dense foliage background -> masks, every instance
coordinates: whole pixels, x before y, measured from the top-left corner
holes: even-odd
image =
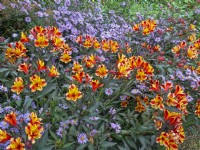
[[[158,149],[198,149],[200,145],[199,141],[200,125],[200,76],[200,61],[198,56],[200,49],[200,0],[169,0],[163,1],[155,0],[43,0],[2,0],[0,4],[0,103],[0,149],[41,149],[45,150],[64,149],[121,149],[151,150]]]

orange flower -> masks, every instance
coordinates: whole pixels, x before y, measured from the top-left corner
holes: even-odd
[[[81,66],[78,62],[74,62],[73,64],[72,71],[74,73],[78,72],[82,72],[83,70],[82,64]]]
[[[16,139],[12,138],[10,139],[10,143],[6,148],[6,150],[25,150],[25,145],[26,144],[22,143],[22,139],[19,137]]]
[[[71,55],[70,57],[69,53],[66,52],[62,53],[62,54],[60,58],[60,61],[66,63],[70,62],[71,60]]]
[[[24,62],[25,63],[21,63],[18,67],[18,71],[22,71],[26,74],[28,74],[29,69],[31,65],[30,63],[29,65]]]
[[[42,124],[41,121],[42,119],[37,117],[37,114],[34,112],[33,111],[30,115],[30,123],[33,124]]]
[[[111,39],[110,43],[111,51],[112,53],[116,53],[117,52],[119,48],[119,45],[116,41],[112,41]]]
[[[155,126],[157,130],[160,130],[162,127],[162,121],[158,119],[154,119]]]
[[[39,124],[35,124],[27,123],[29,124],[25,127],[25,131],[28,136],[28,140],[29,140],[34,144],[35,143],[35,139],[40,139],[42,135],[41,133],[43,132],[44,128]]]
[[[146,110],[146,109],[143,104],[139,101],[138,100],[136,107],[135,106],[135,111],[140,112],[140,113]]]
[[[148,90],[153,91],[158,91],[156,92],[160,91],[160,85],[159,80],[154,80],[153,82],[153,80],[149,83],[151,83],[151,88]]]
[[[176,97],[174,93],[169,93],[168,96],[168,100],[167,98],[166,104],[169,106],[176,106],[177,105],[177,101]]]
[[[92,37],[88,35],[86,35],[86,39],[83,45],[85,48],[89,48],[92,47],[93,41]]]
[[[62,38],[57,37],[53,37],[52,42],[54,47],[59,48],[61,48],[64,44],[64,42]]]
[[[190,30],[195,30],[196,28],[194,24],[190,24],[190,28],[189,26]]]
[[[37,38],[35,41],[35,43],[34,43],[36,47],[39,47],[43,48],[48,46],[49,45],[48,40],[48,38],[47,40],[44,34],[39,34],[38,33]]]
[[[152,99],[150,103],[152,107],[152,108],[157,109],[164,110],[163,98],[159,95],[158,95],[153,99]]]
[[[104,41],[103,39],[101,45],[102,43],[102,50],[106,52],[110,49],[110,44],[109,39],[107,42],[104,38]]]
[[[82,35],[81,35],[77,37],[75,41],[80,44],[84,43],[82,41]]]
[[[31,40],[23,33],[25,32],[21,32],[21,39],[19,40],[23,43],[28,42]]]
[[[157,143],[160,143],[160,145],[164,145],[166,148],[169,144],[169,134],[165,132],[162,132],[158,138],[156,140]]]
[[[180,125],[181,124],[181,120],[182,114],[174,112],[171,112],[165,109],[164,112],[164,116],[165,122],[166,120],[169,124],[170,125],[175,126],[176,125]]]
[[[49,72],[48,76],[51,77],[57,77],[61,74],[57,71],[57,69],[53,64],[51,69],[49,68],[48,67],[49,71]]]
[[[88,84],[91,82],[92,78],[92,76],[90,76],[87,72],[85,75],[85,83]]]
[[[118,63],[117,67],[118,69],[118,78],[124,77],[128,77],[128,75],[129,75],[131,71],[130,67],[130,63],[126,62],[128,63]]]
[[[24,89],[23,80],[21,77],[16,77],[18,78],[15,78],[14,84],[11,89],[12,92],[17,92],[15,93],[20,94],[23,90]]]
[[[47,84],[45,80],[40,78],[40,76],[37,76],[36,74],[30,77],[30,81],[32,82],[30,86],[31,90],[31,92],[35,92],[37,90],[41,91],[43,88],[43,87],[47,85]]]
[[[10,124],[14,126],[17,126],[16,113],[12,112],[11,113],[6,115],[4,118],[5,121]]]
[[[185,94],[182,87],[178,85],[176,85],[174,94],[178,97],[186,96],[185,95]]]
[[[121,102],[121,107],[126,108],[128,106],[128,102],[129,101],[125,100]]]
[[[190,46],[187,51],[187,54],[188,58],[193,59],[199,58],[198,57],[198,48],[197,50],[194,46]]]
[[[161,87],[165,92],[169,92],[167,91],[173,88],[173,83],[169,81],[166,81],[165,83],[161,85]]]
[[[101,78],[103,78],[107,77],[108,71],[105,65],[101,64],[102,65],[99,65],[96,71],[95,75]]]
[[[8,141],[8,139],[9,141],[11,137],[7,132],[0,129],[0,143],[4,143]]]
[[[82,80],[85,74],[84,72],[79,72],[77,73],[71,77],[76,80],[80,83],[82,83]]]
[[[40,73],[41,70],[45,70],[47,68],[44,64],[44,62],[39,59],[37,62],[38,66],[38,70]]]
[[[77,87],[73,84],[69,86],[69,90],[67,94],[66,92],[66,99],[68,100],[77,101],[78,98],[79,100],[82,96],[82,94]]]
[[[95,63],[96,65],[96,56],[93,54],[92,54],[88,57],[84,57],[84,62],[85,62],[87,67],[91,68],[94,67]]]
[[[133,27],[134,32],[135,31],[139,31],[139,24],[135,24]]]
[[[177,54],[180,50],[180,46],[178,45],[174,47],[173,47],[171,51],[173,52],[171,53]]]
[[[94,49],[100,49],[101,47],[100,43],[95,39],[94,38],[93,45]]]
[[[92,80],[90,83],[90,84],[92,87],[92,91],[95,92],[98,88],[103,86],[103,84],[100,84],[98,80]]]
[[[153,47],[153,50],[156,52],[160,51],[161,48],[160,45],[157,45]]]
[[[138,69],[137,72],[136,79],[140,81],[143,81],[147,79],[147,75],[145,73],[143,69]]]

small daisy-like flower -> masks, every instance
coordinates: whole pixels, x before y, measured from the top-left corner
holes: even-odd
[[[31,18],[30,17],[26,17],[25,20],[27,23],[31,22]]]
[[[105,94],[109,96],[113,94],[113,90],[110,88],[106,88],[105,90]]]
[[[133,94],[141,94],[140,90],[136,89],[132,89],[131,92]]]
[[[120,97],[120,98],[122,101],[127,99],[127,96],[125,95],[121,96]]]
[[[94,117],[90,117],[88,118],[92,121],[96,121],[100,119],[99,117],[96,117],[92,116]]]
[[[109,111],[110,114],[112,115],[116,114],[116,109],[112,107],[111,107]]]
[[[112,123],[110,124],[112,129],[115,129],[116,133],[120,133],[121,129],[120,125],[117,123]]]
[[[84,133],[80,133],[77,138],[78,140],[79,145],[80,144],[84,144],[88,142],[88,139],[86,134]]]

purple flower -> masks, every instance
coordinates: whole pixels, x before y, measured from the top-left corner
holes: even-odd
[[[65,0],[64,6],[67,7],[71,5],[71,1],[69,0]]]
[[[116,114],[116,109],[112,107],[111,107],[109,111],[110,114],[112,115]]]
[[[143,94],[139,91],[141,90],[136,89],[132,89],[131,92],[133,94]]]
[[[0,3],[0,11],[4,10],[5,8],[5,6],[4,5]]]
[[[8,129],[9,125],[7,122],[3,121],[1,121],[0,124],[0,128],[3,130]]]
[[[84,133],[80,133],[77,138],[78,140],[79,145],[80,144],[84,144],[88,142],[88,139],[86,134]]]
[[[70,124],[73,125],[78,125],[78,120],[72,119],[74,120],[70,120]]]
[[[44,16],[43,12],[39,11],[35,13],[38,17],[42,18]]]
[[[57,4],[60,4],[62,2],[59,0],[55,0],[53,1]]]
[[[187,94],[187,98],[188,102],[194,101],[193,100],[192,96],[188,95]]]
[[[56,134],[60,137],[62,137],[64,130],[62,127],[58,127],[60,128],[56,131]]]
[[[116,131],[116,133],[120,133],[121,129],[120,125],[117,123],[111,123],[110,125],[112,126],[110,127]]]
[[[106,88],[105,90],[105,94],[109,96],[113,94],[113,90],[110,88]]]
[[[60,124],[60,128],[61,126],[64,130],[65,129],[69,127],[69,122],[70,124],[69,120],[65,120],[67,121],[62,121]]]
[[[120,98],[122,101],[127,99],[127,96],[125,95],[121,96],[120,97]]]
[[[15,94],[14,95],[13,93],[12,98],[16,100],[21,100],[20,96],[19,96]]]
[[[25,20],[27,23],[31,22],[31,18],[30,17],[26,17]]]
[[[58,106],[63,109],[66,110],[69,108],[64,104],[59,104]]]
[[[99,132],[97,130],[93,129],[90,133],[89,135],[92,137],[93,137]]]
[[[8,91],[7,87],[5,87],[2,85],[0,85],[0,91],[4,92],[8,92]]]

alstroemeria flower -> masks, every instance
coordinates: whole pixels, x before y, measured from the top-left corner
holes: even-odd
[[[146,80],[147,79],[147,75],[145,73],[143,69],[138,69],[137,71],[136,78],[137,80],[142,81]]]
[[[105,65],[101,64],[102,65],[99,65],[96,71],[95,75],[101,78],[105,78],[107,76],[108,72],[108,71]]]
[[[76,101],[82,97],[82,92],[80,92],[78,88],[73,84],[69,86],[69,90],[66,94],[66,99],[69,100]]]
[[[165,110],[164,109],[163,98],[159,95],[158,94],[155,98],[150,101],[151,107],[155,109]]]
[[[100,84],[98,80],[92,80],[90,83],[90,84],[92,87],[92,91],[95,92],[98,88],[103,86],[103,84]]]
[[[10,143],[6,148],[6,150],[25,150],[25,145],[26,144],[22,143],[22,139],[19,137],[16,139],[12,138],[10,139]]]
[[[35,92],[37,90],[41,91],[43,88],[43,87],[47,85],[47,84],[45,80],[40,78],[40,76],[37,76],[36,74],[30,77],[30,81],[32,82],[30,86],[31,90],[31,92]]]
[[[28,124],[25,128],[25,131],[28,136],[28,140],[29,140],[34,144],[35,143],[35,139],[40,139],[42,135],[42,133],[44,129],[40,124],[35,124],[37,123],[33,124],[29,123]]]
[[[17,126],[16,112],[15,114],[15,112],[11,112],[11,113],[6,115],[4,118],[4,120],[8,123],[13,126]]]
[[[9,141],[11,137],[7,132],[0,129],[0,143],[4,143],[8,141],[8,139]]]
[[[38,59],[40,60],[37,61],[38,69],[39,72],[46,69],[47,68],[42,60]]]
[[[18,67],[18,71],[22,71],[26,74],[28,74],[29,69],[31,65],[32,64],[28,64],[24,62],[25,63],[21,63]]]
[[[24,89],[23,80],[21,77],[16,77],[18,78],[15,78],[14,84],[11,88],[12,93],[13,92],[17,92],[15,93],[20,94],[23,90]]]
[[[58,77],[60,74],[57,69],[53,64],[52,67],[53,68],[48,68],[49,72],[48,76],[51,77]]]

